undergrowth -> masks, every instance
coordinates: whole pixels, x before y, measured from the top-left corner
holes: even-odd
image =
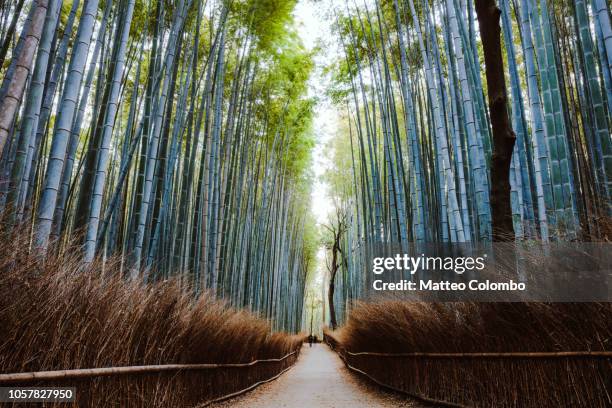
[[[612,351],[612,303],[425,303],[394,301],[375,303],[359,303],[352,311],[345,327],[334,333],[327,332],[327,337],[347,359],[348,363],[386,384],[410,393],[468,406],[489,407],[604,407],[612,404],[609,386],[612,382],[612,359],[588,357],[510,358],[476,358],[465,356],[457,358],[353,356],[345,352],[411,353],[416,352],[441,353],[605,351]]]
[[[84,267],[76,255],[76,248],[43,258],[39,254],[31,253],[27,233],[0,239],[0,373],[10,373],[87,368],[167,364],[226,363],[244,363],[259,359],[279,358],[300,348],[304,336],[271,332],[270,325],[250,312],[236,310],[206,294],[195,300],[191,293],[174,280],[148,285],[122,277],[118,262],[95,263]],[[294,362],[297,354],[281,362],[265,363],[244,369],[223,369],[124,376],[25,384],[18,385],[77,386],[77,406],[166,407],[189,406],[236,391],[273,376]]]

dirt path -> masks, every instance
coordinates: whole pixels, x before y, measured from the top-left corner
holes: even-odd
[[[288,407],[286,408],[352,408],[397,407],[424,408],[424,406],[414,401],[410,401],[398,396],[386,393],[362,380],[348,370],[337,355],[326,346],[319,344],[312,347],[304,346],[302,352],[296,365],[278,379],[274,381],[263,385],[241,397],[214,406],[219,407],[268,408]]]

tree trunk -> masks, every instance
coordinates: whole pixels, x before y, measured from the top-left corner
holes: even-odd
[[[330,280],[328,294],[328,300],[330,312],[330,325],[333,331],[337,328],[337,322],[334,303],[335,282],[335,278],[338,268],[338,259],[337,257],[339,245],[340,233],[339,233],[335,240],[332,251],[332,267],[330,273]]]
[[[334,296],[335,286],[333,278],[330,278],[330,281],[328,294],[328,298],[330,313],[330,325],[332,329],[332,330],[336,330],[337,326],[337,323],[334,302]]]
[[[516,138],[511,126],[508,114],[507,96],[502,55],[500,19],[501,11],[497,6],[495,0],[476,0],[476,9],[484,52],[488,90],[488,98],[493,134],[493,151],[491,161],[491,190],[490,199],[492,214],[493,241],[504,241],[513,240],[514,234],[510,196],[511,189],[509,177],[512,154]]]

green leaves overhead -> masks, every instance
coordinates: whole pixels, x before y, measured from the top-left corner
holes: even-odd
[[[292,12],[297,2],[296,0],[237,0],[229,2],[229,7],[231,14],[234,14],[241,25],[251,31],[257,39],[257,45],[261,50],[268,51],[280,46],[286,40],[287,29],[293,25]]]

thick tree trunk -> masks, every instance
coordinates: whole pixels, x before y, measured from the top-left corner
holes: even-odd
[[[334,303],[334,298],[335,286],[334,282],[335,274],[333,274],[330,278],[329,288],[328,293],[328,299],[330,314],[330,325],[333,331],[337,328],[337,322]]]
[[[19,54],[13,57],[17,58],[16,68],[8,86],[6,94],[0,102],[0,155],[1,155],[17,113],[19,109],[28,77],[31,69],[43,28],[47,10],[47,0],[39,0],[31,7],[36,7],[32,20],[31,26],[29,30],[25,35],[25,43]]]
[[[500,18],[501,12],[497,6],[495,0],[476,0],[476,7],[484,53],[486,68],[486,75],[488,90],[488,98],[493,134],[493,151],[491,161],[491,188],[490,199],[492,214],[493,241],[506,241],[514,239],[514,234],[510,196],[511,189],[509,176],[513,149],[516,137],[512,129],[508,113],[506,88],[502,55]]]
[[[332,262],[330,274],[330,278],[328,294],[328,300],[330,312],[330,325],[333,331],[337,328],[337,322],[334,303],[335,283],[335,278],[337,271],[339,267],[338,262],[338,253],[340,236],[340,232],[335,239],[332,251]]]

